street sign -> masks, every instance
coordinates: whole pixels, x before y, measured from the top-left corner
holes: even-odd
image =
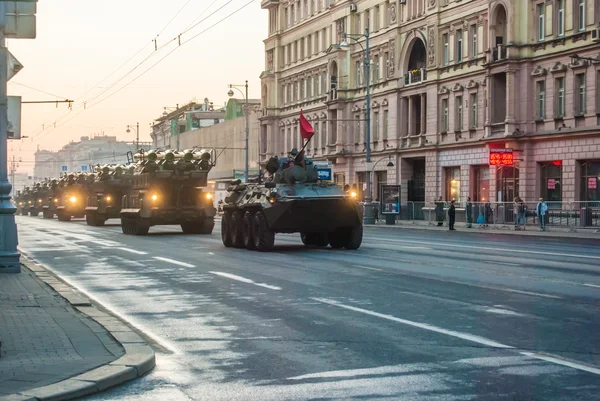
[[[36,39],[36,16],[37,0],[20,0],[18,1],[2,1],[5,15],[5,21],[4,34],[6,38],[15,39]]]
[[[83,171],[87,171],[88,167],[89,166],[84,165],[82,167],[81,165],[81,169],[82,173]]]
[[[63,172],[67,172],[67,166],[63,166],[65,165],[61,166],[61,171]]]
[[[490,153],[489,154],[489,165],[496,166],[510,166],[514,165],[514,160],[513,149],[505,148],[499,148],[497,149],[489,149]]]
[[[7,96],[7,139],[21,139],[21,96]]]
[[[330,168],[317,168],[318,176],[321,181],[332,181],[332,169]]]
[[[8,81],[18,73],[23,67],[23,65],[16,59],[14,55],[13,55],[7,50],[8,55],[7,60],[7,81]]]

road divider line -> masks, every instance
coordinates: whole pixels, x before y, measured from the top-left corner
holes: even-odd
[[[587,283],[584,283],[583,285],[588,287],[599,288],[600,288],[600,285],[591,284]]]
[[[376,271],[383,272],[384,270],[379,268],[375,268],[361,265],[354,265],[352,266],[364,269]]]
[[[312,300],[345,309],[392,321],[414,327],[461,339],[490,347],[511,350],[518,350],[517,347],[504,344],[479,336],[457,331],[449,330],[429,324],[412,321],[381,313],[348,305],[343,304],[334,300],[323,298],[311,298]],[[573,361],[569,361],[558,357],[531,352],[519,351],[519,354],[551,363],[595,374],[600,375],[600,369]]]
[[[121,247],[117,248],[115,248],[126,252],[127,252],[140,255],[145,255],[148,253],[146,252],[140,251],[132,249]]]
[[[273,290],[279,291],[283,288],[276,286],[269,285],[267,284],[254,282],[253,280],[240,276],[234,275],[229,273],[221,272],[209,271],[209,273],[223,277],[242,282]]]
[[[154,259],[165,262],[181,266],[191,268],[193,268],[197,266],[188,263],[182,262],[175,260],[167,258],[155,256]]]

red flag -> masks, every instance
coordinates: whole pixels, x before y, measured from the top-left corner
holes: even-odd
[[[300,112],[300,132],[303,139],[309,140],[314,134],[314,129],[310,123],[304,116],[302,110]]]

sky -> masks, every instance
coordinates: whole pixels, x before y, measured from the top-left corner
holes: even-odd
[[[8,142],[9,155],[22,159],[18,171],[33,173],[35,149],[57,150],[69,142],[79,140],[80,136],[108,135],[130,141],[135,140],[135,129],[127,133],[127,125],[140,124],[140,141],[150,141],[150,123],[162,115],[163,108],[186,104],[194,99],[200,102],[206,97],[216,105],[225,105],[229,84],[243,84],[248,79],[250,98],[260,98],[260,75],[264,68],[264,40],[267,36],[268,11],[261,9],[259,0],[39,0],[37,10],[37,39],[7,39],[7,48],[25,67],[8,82],[8,94],[22,96],[23,101],[75,99],[71,111],[66,104],[22,104],[22,134],[30,138]],[[247,6],[221,22],[226,17],[250,2]],[[176,39],[181,32],[181,45]],[[155,51],[154,38],[159,51]]]

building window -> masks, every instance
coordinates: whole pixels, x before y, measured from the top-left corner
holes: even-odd
[[[470,115],[470,127],[472,128],[476,128],[478,124],[478,98],[476,93],[474,93],[470,95],[471,114]]]
[[[462,62],[463,56],[462,52],[463,50],[463,34],[462,30],[457,30],[456,33],[456,44],[457,56],[456,58],[457,62]]]
[[[358,144],[361,142],[361,138],[359,137],[361,136],[360,129],[361,124],[360,119],[360,114],[356,114],[358,115],[355,115],[355,125],[354,129],[355,137],[355,143]]]
[[[448,65],[449,61],[449,55],[448,38],[448,34],[444,34],[443,36],[442,34],[443,54],[443,65]]]
[[[448,99],[443,99],[441,102],[441,132],[448,132]]]
[[[328,93],[327,88],[327,83],[326,72],[323,72],[321,75],[321,94],[323,94],[323,95]]]
[[[565,16],[565,0],[558,0],[557,3],[557,35],[560,36],[564,36]]]
[[[581,178],[580,187],[581,201],[600,201],[600,163],[599,159],[594,161],[585,161],[581,162]]]
[[[563,118],[565,115],[565,81],[564,77],[560,77],[556,79],[556,108],[555,117],[559,118]]]
[[[379,140],[379,112],[374,112],[373,115],[373,136],[372,141],[375,142]]]
[[[383,140],[387,140],[388,138],[388,110],[384,110],[383,113],[383,129],[382,138]]]
[[[474,176],[474,182],[475,186],[473,194],[473,202],[485,202],[489,201],[489,194],[490,172],[488,166],[475,166],[473,170]]]
[[[586,84],[585,73],[581,73],[575,75],[576,81],[577,94],[576,101],[576,111],[579,116],[585,114],[586,108],[586,92],[585,88]]]
[[[313,14],[315,13],[317,9],[316,8],[316,0],[311,0],[311,15],[315,15]]]
[[[446,193],[445,194],[445,198],[447,201],[454,200],[459,203],[460,201],[460,182],[461,178],[460,171],[460,167],[447,167],[445,170],[446,173],[445,176],[446,183],[445,184]]]
[[[543,163],[541,166],[541,195],[546,201],[553,202],[562,202],[562,196],[561,184],[562,180],[562,161],[553,161],[548,163]]]
[[[389,7],[388,3],[384,3],[383,7],[384,15],[384,23],[386,28],[389,27],[390,23],[390,14]]]
[[[356,76],[355,87],[358,88],[361,86],[361,65],[360,60],[357,60],[355,63],[355,70]]]
[[[476,58],[478,53],[477,34],[477,25],[472,25],[471,28],[471,36],[472,48],[471,50],[472,58]]]
[[[543,41],[545,36],[545,6],[543,2],[542,4],[538,4],[536,7],[537,11],[536,16],[537,14],[538,25],[537,23],[538,33],[538,41]]]
[[[384,54],[384,64],[385,78],[386,80],[389,79],[389,54],[390,53],[386,52]]]
[[[374,21],[373,26],[373,31],[378,31],[380,27],[379,26],[379,7],[377,6],[376,5],[373,9],[373,17]]]
[[[285,89],[286,91],[286,85],[282,85],[281,88],[281,100],[282,104],[285,104],[286,102]]]
[[[379,56],[377,55],[375,55],[373,59],[373,64],[372,81],[377,82],[378,82],[380,77],[379,64]]]
[[[312,77],[309,76],[306,80],[306,98],[310,98],[312,97],[311,94],[312,85],[311,83]]]
[[[462,96],[458,96],[455,98],[456,106],[456,119],[455,130],[457,131],[461,131],[463,127],[463,111]]]
[[[303,7],[303,18],[306,18],[308,15],[308,0],[304,0]]]
[[[289,25],[289,11],[287,7],[285,7],[284,10],[284,26],[286,29]]]
[[[320,94],[319,91],[319,79],[318,75],[315,75],[313,79],[313,92],[314,96],[318,96]]]
[[[293,26],[295,22],[295,10],[296,4],[295,4],[290,7],[290,26]]]
[[[545,81],[538,81],[536,83],[537,105],[536,109],[537,113],[537,118],[541,120],[545,119]]]
[[[299,60],[303,60],[304,58],[305,51],[304,42],[305,42],[304,38],[302,38],[298,41],[299,51]]]
[[[585,0],[579,0],[578,7],[578,25],[579,31],[584,31],[585,29],[585,11],[586,5]]]
[[[312,49],[312,35],[308,35],[306,39],[307,43],[307,52],[306,50],[307,57],[309,57],[313,54]]]
[[[293,102],[293,93],[292,84],[288,84],[288,88],[286,94],[288,101],[287,99],[287,103],[289,103]]]

